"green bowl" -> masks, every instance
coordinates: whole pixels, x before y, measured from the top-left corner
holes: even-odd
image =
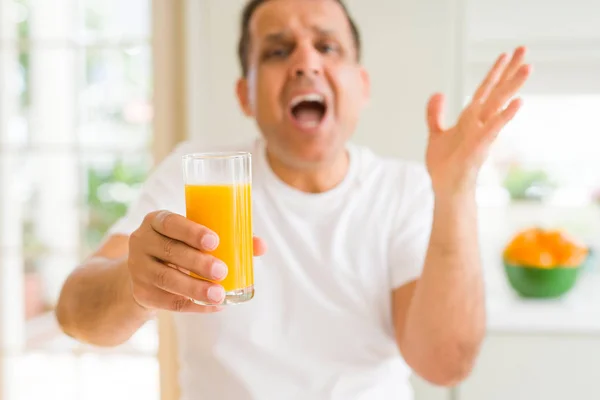
[[[581,267],[557,267],[550,269],[543,269],[534,267],[513,265],[505,261],[504,266],[508,280],[513,289],[521,296],[525,298],[556,298],[561,296],[568,292],[576,283]]]

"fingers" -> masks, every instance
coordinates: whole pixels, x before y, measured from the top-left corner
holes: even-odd
[[[137,236],[132,236],[131,240],[144,251],[144,253],[164,262],[169,263],[194,273],[198,276],[207,279],[215,281],[221,281],[227,276],[228,270],[227,266],[220,260],[211,255],[202,252],[195,249],[180,241],[167,237],[155,232],[152,232],[136,244]]]
[[[442,94],[436,94],[431,97],[428,105],[427,112],[427,120],[430,134],[437,134],[443,132],[443,125],[445,99]]]
[[[531,73],[531,66],[527,65],[522,65],[518,70],[514,76],[497,87],[493,94],[489,98],[481,111],[480,118],[484,123],[490,120],[493,116],[497,115],[499,111],[503,109],[505,105],[520,89],[524,85]]]
[[[164,211],[159,211],[147,215],[142,225],[130,235],[128,265],[134,297],[139,304],[150,309],[163,309],[184,312],[213,312],[221,310],[214,305],[222,304],[226,296],[223,286],[216,283],[224,279],[229,271],[223,262],[207,252],[215,250],[220,242],[216,233],[180,215]],[[266,244],[260,238],[253,238],[254,252],[258,257],[266,252]]]
[[[148,308],[155,309],[160,309],[177,312],[190,313],[214,313],[222,310],[223,306],[209,306],[199,305],[195,303],[189,298],[166,292],[154,292],[149,296],[142,295],[136,298],[136,301]]]
[[[484,101],[488,96],[494,87],[496,85],[505,69],[508,58],[507,54],[501,54],[490,71],[475,93],[473,97],[473,103],[480,103]]]
[[[161,263],[149,257],[140,258],[129,267],[136,269],[143,268],[144,273],[131,273],[133,296],[137,303],[148,309],[160,309],[187,312],[207,312],[220,311],[214,306],[222,303],[225,296],[224,290],[222,286],[205,281],[193,278]],[[194,301],[210,305],[210,309],[197,305]]]
[[[528,78],[531,72],[531,66],[523,64],[526,53],[526,48],[520,47],[516,49],[510,62],[503,71],[501,76],[488,95],[484,100],[479,117],[481,121],[485,123],[491,118],[503,109],[506,104],[517,92],[524,84]]]
[[[260,238],[254,236],[253,241],[253,248],[254,256],[261,256],[265,254],[267,250],[267,246],[265,242],[265,241]]]
[[[150,272],[147,276],[150,282],[145,282],[146,286],[154,287],[166,292],[195,300],[203,303],[214,304],[218,304],[222,302],[225,296],[225,290],[221,285],[215,284],[207,281],[194,278],[156,261],[149,261],[148,267]]]
[[[160,211],[149,214],[146,218],[146,220],[154,230],[162,235],[179,241],[199,250],[210,251],[216,249],[219,243],[219,239],[217,235],[209,229],[190,220],[180,215],[166,211]]]
[[[505,68],[503,73],[500,79],[500,82],[508,80],[512,78],[517,72],[523,63],[524,60],[527,53],[527,49],[522,46],[517,48],[516,48],[514,52],[511,60],[507,67]]]
[[[522,106],[522,100],[517,98],[512,100],[506,108],[501,112],[496,115],[489,121],[488,126],[488,140],[493,141],[498,134],[503,128],[506,124],[512,120]]]

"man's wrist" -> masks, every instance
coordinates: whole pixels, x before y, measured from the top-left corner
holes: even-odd
[[[457,208],[461,209],[468,208],[477,208],[476,193],[476,188],[463,188],[456,190],[434,191],[435,207],[441,207],[445,209],[450,208]]]
[[[155,311],[147,308],[138,303],[133,293],[133,289],[131,279],[127,265],[127,258],[119,261],[118,269],[119,267],[121,269],[122,279],[122,288],[123,298],[127,308],[128,309],[132,310],[136,318],[145,322],[150,320],[156,316]]]

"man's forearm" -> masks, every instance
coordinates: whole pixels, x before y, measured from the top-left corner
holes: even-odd
[[[422,276],[416,287],[408,312],[406,324],[405,340],[425,355],[421,359],[436,362],[439,366],[441,375],[447,373],[461,380],[470,370],[478,352],[485,333],[486,320],[483,282],[478,242],[477,209],[474,193],[449,197],[436,198],[433,224],[429,247]]]
[[[132,295],[126,263],[126,259],[117,260],[104,258],[93,258],[74,272],[67,280],[62,290],[56,312],[58,321],[64,332],[80,341],[99,346],[115,346],[121,344],[131,337],[152,315],[136,303]]]

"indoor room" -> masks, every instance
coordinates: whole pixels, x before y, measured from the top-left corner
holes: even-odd
[[[351,0],[343,1],[360,34],[360,47],[337,0],[268,0],[258,5],[248,22],[248,47],[240,52],[243,0],[0,0],[0,400],[60,399],[65,400],[327,399],[468,400],[600,400],[600,120],[600,2],[577,0]],[[148,244],[147,259],[166,270],[163,278],[192,282],[193,273],[151,251],[177,255],[184,240],[167,232],[165,214],[142,221],[147,212],[164,210],[185,215],[184,184],[208,175],[210,158],[180,161],[183,154],[240,150],[248,143],[263,143],[263,133],[275,150],[267,155],[252,154],[252,172],[231,163],[223,176],[256,185],[249,221],[248,245],[232,239],[233,252],[243,247],[255,255],[252,294],[214,314],[215,307],[193,300],[169,310],[156,303],[131,260],[140,225],[167,242]],[[292,161],[291,142],[309,152],[330,142],[317,136],[327,123],[348,133],[348,144],[365,156],[350,158],[348,170],[373,152],[382,168],[363,167],[365,173],[394,175],[383,160],[398,160],[430,172],[434,196],[420,202],[427,178],[370,182],[368,176],[351,191],[343,178],[336,182],[350,194],[342,198],[337,186],[311,180],[326,162],[319,161],[296,176],[306,160]],[[489,135],[489,143],[465,157],[443,158],[433,150],[433,138],[466,151],[472,132]],[[452,207],[442,200],[458,167],[467,175],[476,165],[471,202],[452,193]],[[493,111],[504,125],[494,134],[491,119],[471,121],[477,107],[503,90]],[[277,105],[297,92],[294,102],[314,103],[303,112],[286,114]],[[415,266],[415,271],[377,269],[397,255]],[[111,264],[125,270],[122,280],[108,280]],[[256,41],[265,34],[273,51],[268,58]],[[280,124],[295,116],[295,127],[279,138]],[[123,293],[138,314],[123,314]],[[445,94],[445,113],[432,97],[436,92]],[[285,187],[283,175],[310,188]],[[399,200],[406,218],[389,215]],[[74,272],[83,265],[96,269],[97,275]],[[203,380],[225,389],[204,392]],[[513,52],[524,45],[527,54],[517,62]],[[317,102],[321,124],[311,126]],[[276,153],[281,173],[270,171]],[[221,356],[229,371],[211,363]],[[358,215],[356,198],[368,199]],[[160,295],[191,297],[165,289]],[[313,41],[311,35],[323,35],[328,42]],[[481,87],[493,80],[485,97]],[[335,16],[344,22],[336,32]],[[273,28],[289,22],[281,33]]]

